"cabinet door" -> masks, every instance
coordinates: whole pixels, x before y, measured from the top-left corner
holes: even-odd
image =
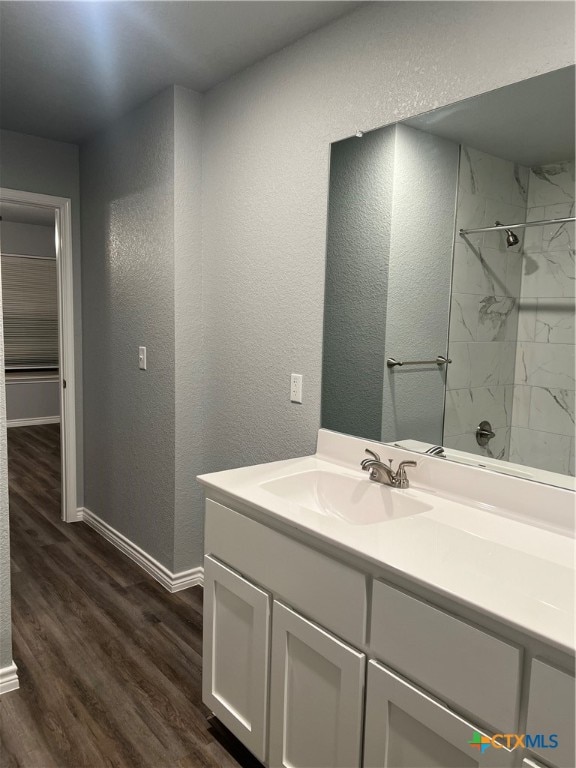
[[[531,664],[531,671],[526,729],[526,733],[536,740],[534,744],[527,743],[526,747],[548,763],[559,768],[573,768],[575,764],[575,680],[573,676],[539,659],[534,659]],[[557,747],[550,748],[550,737],[554,733]]]
[[[270,765],[275,768],[357,768],[360,764],[365,656],[286,607],[275,601],[273,605],[273,628],[271,666],[270,736]]]
[[[269,595],[211,557],[205,556],[203,662],[203,701],[232,733],[260,760],[265,761],[266,747],[270,601]]]
[[[496,748],[492,745],[486,746],[482,752],[481,738],[484,734],[480,730],[378,663],[370,660],[368,667],[364,754],[364,768],[507,768],[513,765],[513,752],[505,748]],[[471,678],[471,685],[475,684],[475,680]]]

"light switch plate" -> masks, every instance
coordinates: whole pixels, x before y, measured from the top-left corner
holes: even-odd
[[[140,346],[139,349],[138,359],[139,367],[142,371],[147,369],[147,352],[145,346]]]

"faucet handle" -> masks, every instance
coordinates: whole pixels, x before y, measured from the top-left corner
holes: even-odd
[[[397,487],[404,489],[409,488],[409,481],[405,469],[407,467],[417,467],[417,462],[409,460],[407,461],[403,461],[399,463],[396,473],[396,477]]]
[[[373,461],[380,461],[380,459],[379,455],[369,449],[365,449],[365,452],[370,455],[371,458],[365,458],[361,463],[361,467],[363,470],[366,469],[366,465]]]

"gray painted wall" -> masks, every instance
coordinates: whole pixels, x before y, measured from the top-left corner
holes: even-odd
[[[385,358],[392,357],[401,360],[429,360],[447,354],[453,244],[458,176],[459,144],[401,125],[395,127],[395,168],[390,250]],[[386,368],[383,394],[382,441],[416,439],[435,444],[442,444],[442,436],[446,368],[433,365]]]
[[[389,441],[411,437],[438,443],[442,437],[445,370],[434,365],[387,369],[385,359],[432,359],[447,352],[448,324],[459,149],[457,144],[400,124],[332,145],[323,349],[321,426],[371,439]]]
[[[83,284],[85,460],[85,506],[171,570],[174,554],[175,459],[175,414],[174,205],[174,91],[171,87],[135,110],[81,147]],[[147,346],[148,371],[138,369],[138,345]]]
[[[390,127],[366,135],[362,138],[354,137],[332,145],[331,156],[324,313],[322,372],[321,423],[324,428],[377,440],[381,437],[382,410],[385,366],[384,361],[390,244],[390,225],[394,181],[395,129]]]
[[[3,253],[55,257],[55,227],[51,226],[14,222],[3,219],[0,225],[0,230]]]
[[[8,504],[8,485],[6,423],[5,393],[4,384],[4,353],[2,307],[2,295],[0,290],[0,668],[8,666],[12,663],[12,643],[10,597],[10,550]]]
[[[0,186],[8,188],[71,198],[73,263],[74,317],[75,351],[77,456],[77,505],[83,506],[83,446],[82,317],[81,284],[80,221],[80,200],[78,146],[3,130],[0,133]]]
[[[51,417],[58,417],[60,412],[59,395],[59,381],[52,381],[18,382],[6,381],[6,417],[8,422],[15,420],[32,419]]]
[[[373,3],[311,35],[222,84],[207,94],[203,146],[204,303],[207,320],[207,357],[210,388],[206,411],[207,467],[213,470],[312,453],[320,420],[321,351],[330,143],[352,135],[357,128],[370,129],[573,63],[574,8],[569,3],[528,2],[519,4],[486,2]],[[289,372],[304,374],[304,403],[300,406],[289,403]]]
[[[84,345],[93,352],[85,361],[86,477],[86,506],[171,570],[178,573],[202,562],[202,493],[194,477],[203,471],[203,411],[205,398],[202,293],[201,226],[201,96],[182,87],[171,87],[84,145],[81,152],[83,240],[86,264],[84,274]],[[137,347],[147,345],[148,371],[137,370]]]
[[[206,392],[204,343],[204,320],[202,312],[201,193],[202,170],[201,165],[201,95],[177,86],[174,90],[174,189],[175,357],[175,503],[174,530],[174,568],[176,572],[201,564],[203,555],[203,493],[195,478],[203,471],[204,415]]]
[[[202,305],[206,328],[205,385],[197,396],[204,398],[205,469],[214,470],[313,452],[320,418],[321,349],[330,143],[352,135],[359,126],[366,130],[573,63],[574,8],[569,3],[536,3],[511,3],[413,3],[371,4],[255,65],[210,92],[205,101],[202,165],[203,185],[203,236]],[[85,335],[86,371],[100,376],[86,385],[87,505],[167,565],[173,560],[175,487],[174,426],[176,393],[173,352],[178,333],[173,292],[174,264],[167,254],[175,250],[173,195],[174,156],[173,101],[163,93],[104,136],[95,137],[83,154],[85,240],[83,288],[94,286],[85,316],[90,325]],[[70,196],[77,212],[77,182],[73,174],[76,147],[3,132],[1,185]],[[290,372],[304,373],[304,405],[291,405],[288,397]],[[143,375],[136,367],[136,347],[148,343],[151,368]],[[0,539],[3,596],[8,565],[7,538]],[[6,520],[6,498],[0,494],[0,522]],[[0,622],[6,628],[9,614],[2,603]],[[0,460],[5,446],[3,422],[0,426]],[[192,531],[191,547],[201,532]],[[75,245],[80,230],[75,218]]]

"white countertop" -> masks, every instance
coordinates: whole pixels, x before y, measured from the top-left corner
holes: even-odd
[[[474,608],[566,652],[574,652],[575,555],[573,534],[574,494],[564,489],[551,488],[475,468],[446,463],[433,457],[419,457],[402,450],[321,430],[317,455],[203,475],[198,480],[209,489],[256,508],[260,512],[382,567],[389,568],[458,602]],[[411,488],[391,491],[396,494],[407,494],[430,505],[430,509],[411,516],[357,526],[337,517],[319,514],[259,487],[262,483],[296,473],[317,470],[347,474],[367,483],[373,482],[358,467],[364,448],[381,446],[382,454],[399,460],[417,458],[419,467],[410,474]],[[466,489],[466,497],[458,489]]]

